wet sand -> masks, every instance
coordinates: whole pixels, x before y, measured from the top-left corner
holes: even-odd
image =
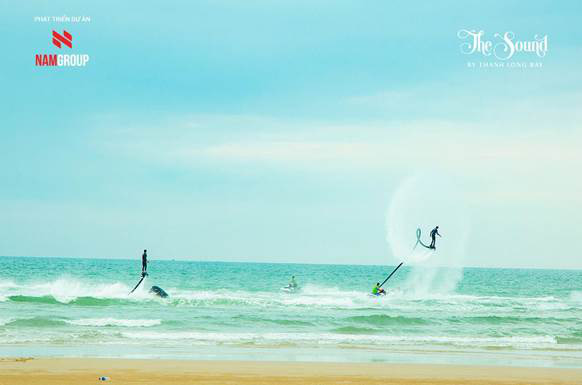
[[[582,369],[532,368],[436,365],[369,363],[371,364],[349,363],[230,361],[145,360],[74,358],[42,358],[38,359],[18,358],[2,358],[0,362],[0,385],[18,385],[25,384],[52,385],[117,384],[121,385],[142,384],[176,385],[183,384],[227,385],[231,384],[260,385],[309,385],[341,384],[376,385],[401,384],[405,385],[424,384],[582,384]],[[99,376],[106,376],[111,379],[105,382],[99,381]]]

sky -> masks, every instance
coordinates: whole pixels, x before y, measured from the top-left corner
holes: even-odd
[[[439,253],[467,266],[504,267],[582,268],[582,252],[574,246],[582,237],[582,126],[582,31],[578,28],[582,5],[578,2],[524,1],[468,2],[392,1],[187,1],[93,2],[53,1],[1,2],[4,55],[0,65],[0,255],[138,258],[145,247],[152,258],[267,262],[393,264],[402,258],[402,250],[389,235],[396,230],[414,245],[416,225],[426,233],[440,223]],[[542,68],[469,68],[466,63],[499,61],[478,54],[463,55],[457,34],[460,29],[483,30],[488,40],[496,33],[514,32],[519,40],[532,40],[535,35],[548,35],[548,53],[542,58],[521,51],[513,62],[542,62]],[[34,67],[35,53],[90,54],[89,65],[77,68]],[[73,49],[54,47],[50,32],[65,29],[73,35]],[[37,22],[35,16],[90,16],[88,23]]]

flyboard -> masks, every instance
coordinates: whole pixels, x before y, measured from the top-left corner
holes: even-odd
[[[419,244],[424,247],[431,250],[435,250],[435,247],[432,247],[423,243],[421,239],[421,229],[417,227],[416,233],[417,241],[413,249],[414,251]],[[403,264],[403,262],[401,262],[380,285],[379,287],[381,288],[395,273]],[[379,296],[386,295],[386,294],[385,290],[384,292],[376,294],[369,294],[372,296]]]
[[[423,243],[421,239],[421,229],[419,228],[418,227],[416,231],[417,241],[413,249],[414,251],[418,245],[419,244],[428,249],[434,250],[435,248],[430,246]]]
[[[169,296],[163,289],[158,286],[153,285],[150,289],[149,292],[154,294],[161,298],[168,298]],[[128,295],[133,293],[142,283],[148,275],[148,273],[142,273],[142,277],[141,278],[136,285],[129,293]]]
[[[417,241],[413,249],[414,251],[418,245],[419,244],[426,248],[431,250],[435,250],[435,247],[432,247],[423,243],[421,239],[421,229],[417,227],[416,233]],[[401,262],[379,286],[381,288],[395,273],[403,264],[403,262]],[[369,295],[375,296],[379,296],[386,295],[386,294],[385,290],[384,292],[376,294],[371,294]]]
[[[401,262],[388,276],[380,285],[379,287],[381,288],[396,272],[403,264],[403,262]],[[386,295],[386,292],[384,290],[382,293],[374,294],[369,294],[372,296],[382,296]]]
[[[145,273],[146,272],[142,273],[142,277],[141,278],[136,285],[129,293],[130,294],[131,294],[138,288],[148,275],[149,274]]]
[[[381,288],[393,275],[403,264],[403,262],[401,262],[390,274],[380,285]]]
[[[421,229],[417,227],[416,233],[417,241],[413,249],[414,250],[418,245],[419,244],[428,249],[434,250],[436,248],[430,246],[423,243],[421,239]],[[379,287],[381,288],[396,272],[403,264],[403,262],[401,262],[388,276],[380,285]],[[379,296],[386,295],[386,294],[385,290],[384,292],[376,294],[371,294],[369,295],[375,296]]]

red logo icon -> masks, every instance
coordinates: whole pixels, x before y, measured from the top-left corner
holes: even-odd
[[[72,35],[65,30],[63,30],[63,35],[61,35],[55,31],[53,29],[52,34],[53,38],[52,40],[53,44],[59,48],[62,48],[61,43],[65,45],[70,48],[72,48]]]

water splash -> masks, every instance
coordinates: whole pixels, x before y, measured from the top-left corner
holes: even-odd
[[[412,291],[420,295],[437,292],[447,293],[453,291],[462,277],[461,269],[468,229],[464,199],[457,183],[446,177],[439,177],[424,175],[420,175],[404,180],[395,192],[388,207],[386,223],[387,231],[387,241],[395,258],[414,268],[403,286],[403,290]],[[419,246],[415,248],[417,228],[422,229],[422,241],[427,244],[429,231],[438,225],[442,238],[437,238],[437,250],[432,250]]]
[[[152,297],[145,288],[140,288],[133,293],[131,297],[127,297],[130,287],[120,282],[104,283],[91,282],[73,277],[65,276],[49,281],[17,284],[12,282],[0,285],[0,301],[5,301],[9,298],[15,296],[19,297],[44,298],[48,301],[55,301],[59,303],[70,303],[80,298],[117,299],[143,299]]]

